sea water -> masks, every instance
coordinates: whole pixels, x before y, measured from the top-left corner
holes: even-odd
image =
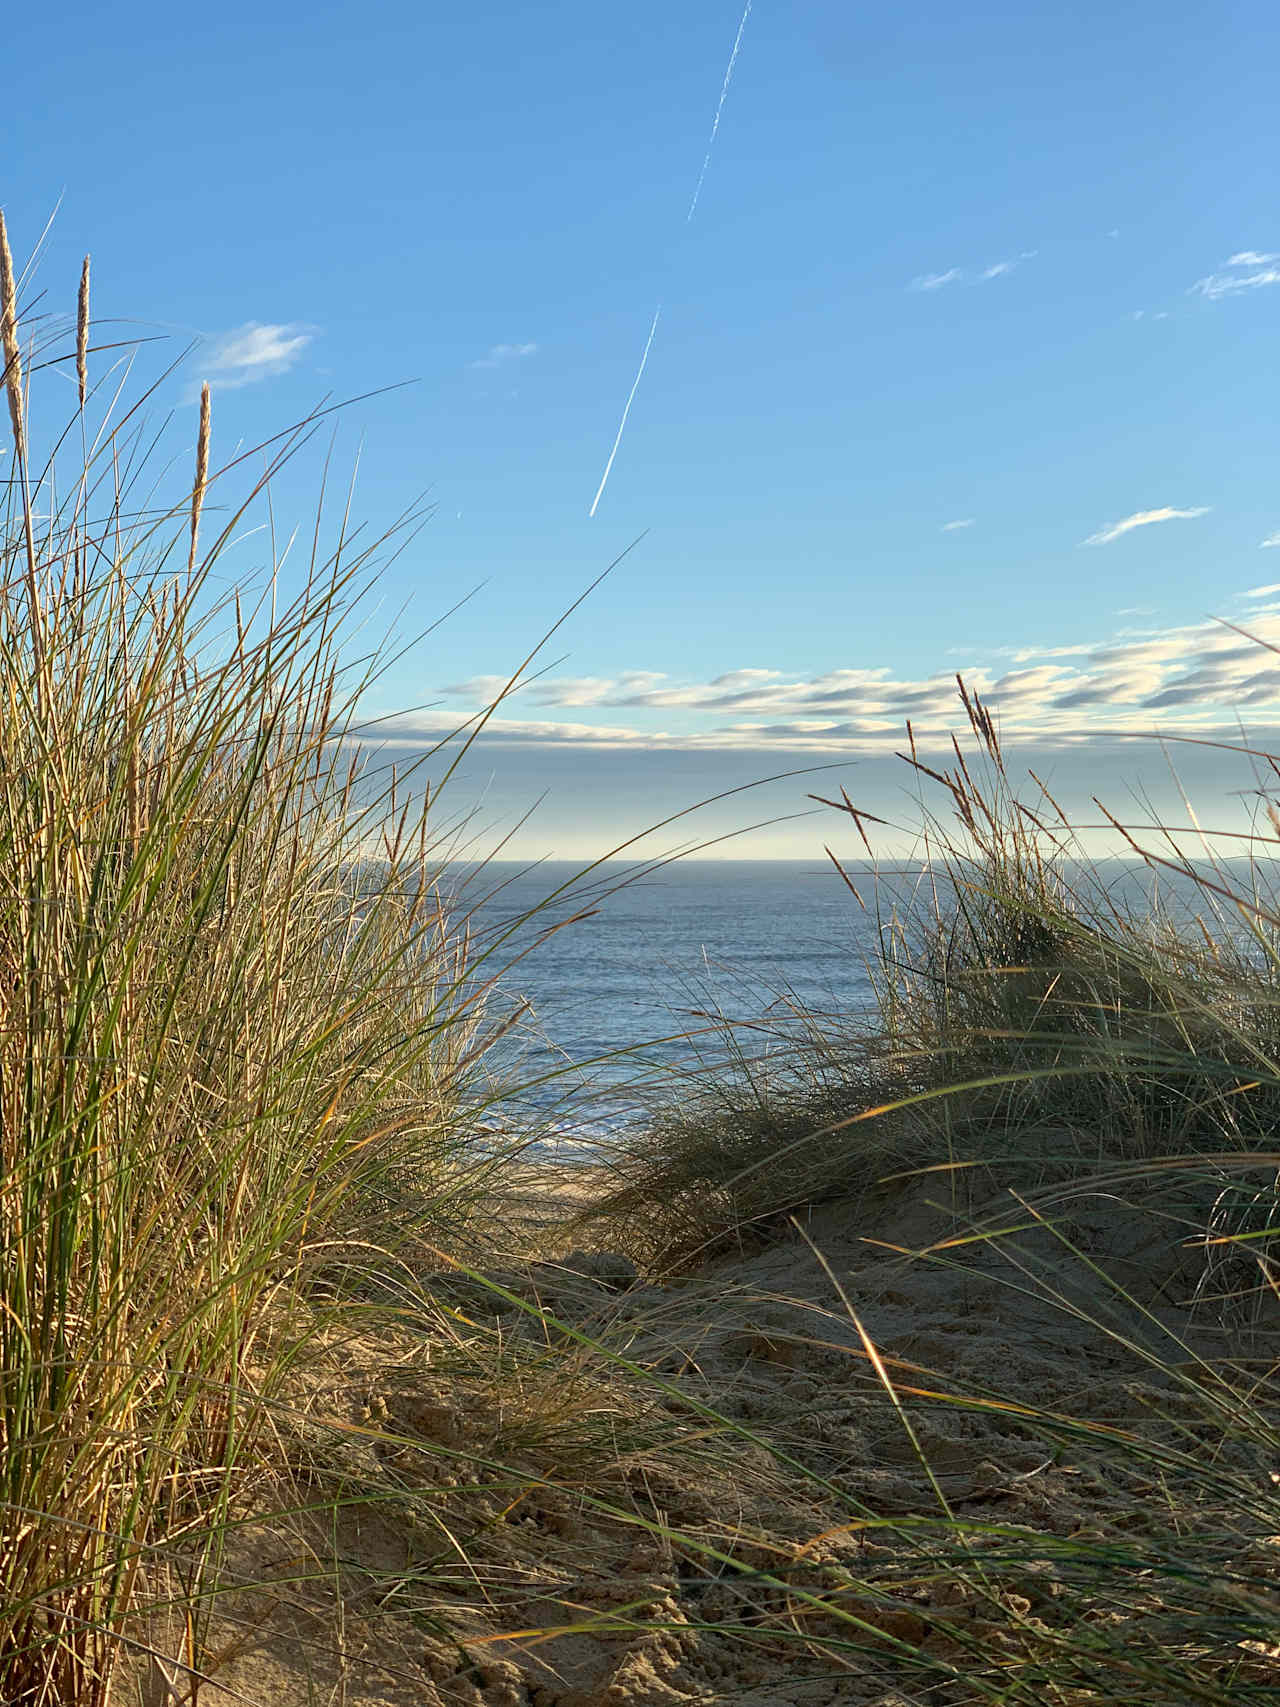
[[[581,878],[577,866],[548,861],[533,867],[492,862],[480,869],[455,869],[447,881],[468,916],[480,957],[473,976],[482,984],[494,979],[487,1006],[493,1023],[520,1010],[524,1015],[489,1057],[495,1108],[485,1115],[500,1130],[536,1130],[545,1145],[605,1142],[658,1103],[688,1095],[711,1074],[727,1070],[735,1051],[752,1060],[780,1047],[808,1013],[830,1034],[875,1014],[872,974],[896,914],[932,901],[932,880],[916,865],[848,869],[862,903],[830,861],[762,862],[675,861],[644,872],[608,864]],[[1139,862],[1099,861],[1091,877],[1138,914],[1148,905],[1156,878]],[[1199,905],[1205,898],[1190,883],[1165,875],[1159,885],[1163,906]]]
[[[751,1057],[776,1044],[801,1011],[829,1016],[838,1023],[875,1006],[869,971],[879,938],[874,886],[855,876],[866,911],[830,862],[686,861],[636,875],[608,866],[575,883],[578,867],[550,862],[531,868],[492,863],[458,885],[459,904],[470,910],[476,943],[491,956],[478,968],[480,976],[501,973],[490,1007],[496,1018],[527,1002],[528,1014],[495,1052],[495,1077],[520,1087],[514,1107],[539,1119],[548,1139],[597,1141],[722,1064],[734,1048]],[[715,1022],[717,1013],[735,1022],[731,1033]]]

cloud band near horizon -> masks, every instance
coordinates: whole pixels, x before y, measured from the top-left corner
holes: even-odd
[[[951,670],[919,679],[900,678],[884,667],[835,669],[806,678],[754,665],[720,674],[705,681],[679,681],[660,671],[638,669],[611,677],[566,676],[537,679],[510,696],[487,726],[491,736],[528,742],[662,749],[743,748],[883,754],[903,745],[907,720],[921,740],[941,741],[966,724]],[[1103,735],[1202,734],[1235,729],[1238,714],[1280,713],[1280,630],[1280,603],[1269,586],[1242,596],[1253,603],[1237,628],[1221,621],[1117,633],[1108,639],[1071,646],[1010,648],[973,657],[960,667],[966,683],[991,706],[1005,735],[1071,746]],[[494,702],[505,684],[499,676],[477,676],[445,686],[440,714],[393,716],[380,725],[380,738],[405,743],[432,741]]]

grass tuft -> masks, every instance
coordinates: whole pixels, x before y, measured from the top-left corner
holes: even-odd
[[[1280,1120],[1280,911],[1263,890],[1258,865],[1169,857],[1165,831],[1149,868],[1102,869],[1083,856],[1071,825],[1037,778],[1031,806],[1019,796],[987,708],[961,687],[977,748],[940,771],[907,754],[912,771],[944,790],[954,821],[928,816],[920,874],[876,883],[878,950],[869,966],[876,1011],[864,1016],[786,1013],[767,1049],[748,1055],[726,1018],[726,1053],[738,1070],[705,1075],[675,1104],[662,1105],[616,1159],[617,1187],[593,1207],[603,1219],[629,1225],[633,1251],[659,1266],[753,1237],[812,1205],[871,1193],[886,1177],[924,1168],[979,1168],[984,1187],[996,1179],[1029,1187],[1096,1167],[1169,1155],[1241,1153],[1269,1144]]]
[[[25,435],[16,276],[0,224],[0,312],[14,443],[0,525],[0,1696],[8,1703],[104,1703],[122,1655],[146,1643],[146,1612],[181,1587],[192,1670],[228,1530],[272,1473],[272,1401],[314,1327],[327,1276],[414,1223],[438,1236],[463,1211],[466,1111],[486,1041],[482,988],[468,974],[465,932],[445,906],[426,812],[359,757],[357,705],[379,665],[344,662],[341,647],[385,541],[354,547],[343,522],[327,547],[322,526],[300,591],[283,597],[275,560],[258,583],[221,592],[235,531],[311,427],[304,421],[246,491],[210,464],[210,389],[203,387],[190,502],[139,498],[147,461],[134,410],[93,421],[72,478],[56,469],[65,434],[43,459]],[[74,347],[83,413],[87,394],[88,262],[84,263]],[[201,551],[200,521],[218,497],[217,537]],[[365,856],[388,816],[396,824],[375,865]]]

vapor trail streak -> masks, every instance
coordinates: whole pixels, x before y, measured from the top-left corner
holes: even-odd
[[[626,402],[614,443],[589,512],[589,518],[593,518],[605,488],[624,432],[631,407],[645,369],[656,330],[661,309],[659,304],[654,315],[637,373]]]
[[[709,167],[723,111],[753,0],[746,0],[726,70],[702,167],[698,177],[686,218],[686,225],[692,220]],[[608,480],[624,433],[630,411],[646,366],[656,331],[661,310],[661,304],[655,312],[636,376],[625,404],[617,434],[599,485],[589,511],[589,519],[594,517]]]
[[[686,224],[691,222],[710,163],[723,110],[742,40],[747,20],[751,10],[752,0],[747,0],[744,9],[728,64],[715,114],[706,153],[686,218]]]

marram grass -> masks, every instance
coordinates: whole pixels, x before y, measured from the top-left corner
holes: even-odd
[[[701,1074],[680,1099],[661,1102],[616,1158],[617,1189],[597,1206],[605,1221],[628,1226],[632,1243],[652,1263],[691,1261],[813,1203],[870,1192],[884,1176],[925,1167],[978,1166],[1026,1186],[1128,1161],[1269,1148],[1280,1125],[1280,900],[1275,889],[1276,832],[1267,818],[1248,845],[1253,859],[1191,858],[1183,849],[1209,840],[1203,831],[1152,824],[1149,849],[1128,830],[1128,852],[1138,855],[1125,881],[1081,852],[1077,830],[1034,775],[1025,798],[1008,766],[989,711],[961,686],[977,748],[941,771],[922,763],[913,742],[907,765],[943,792],[949,815],[923,810],[922,871],[912,878],[858,879],[851,907],[874,895],[877,948],[866,964],[876,1004],[868,1015],[806,1013],[780,997],[776,1030],[764,1048],[746,1048],[763,1030],[759,1020],[741,1032],[725,1017],[723,1058],[735,1068]]]
[[[462,941],[439,897],[425,815],[397,801],[376,869],[355,864],[390,805],[352,755],[354,705],[377,665],[346,666],[339,644],[377,559],[377,547],[318,543],[300,591],[277,605],[276,563],[266,562],[262,598],[220,592],[229,542],[285,455],[307,437],[308,423],[271,451],[265,480],[232,491],[243,457],[221,476],[212,465],[213,409],[204,387],[189,497],[166,507],[144,492],[144,436],[97,374],[85,263],[73,342],[64,356],[32,325],[27,379],[66,361],[76,373],[86,429],[41,449],[26,388],[18,284],[0,221],[0,319],[11,430],[0,530],[0,1701],[18,1703],[103,1703],[120,1654],[143,1639],[138,1614],[163,1589],[167,1558],[180,1549],[193,1619],[230,1515],[262,1472],[269,1400],[305,1326],[309,1276],[365,1219],[386,1177],[412,1174],[420,1206],[449,1185],[460,1099],[486,1036]],[[71,442],[85,446],[74,471],[63,466]]]

